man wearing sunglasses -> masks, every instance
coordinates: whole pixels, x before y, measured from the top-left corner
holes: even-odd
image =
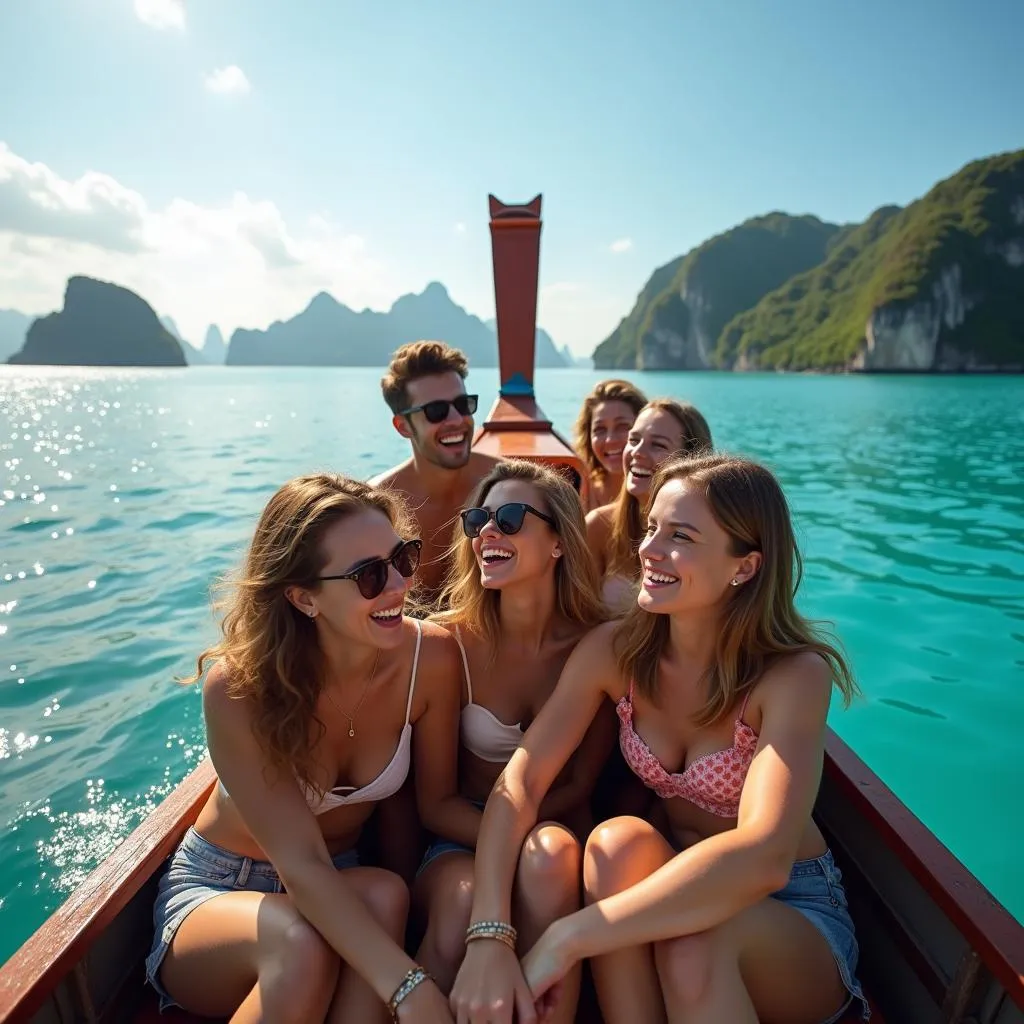
[[[372,484],[391,486],[405,493],[417,518],[424,549],[419,574],[426,598],[435,601],[447,566],[444,555],[451,542],[452,529],[472,490],[498,461],[492,457],[471,451],[477,396],[466,394],[464,383],[469,367],[464,353],[439,341],[417,341],[397,348],[381,383],[384,398],[392,412],[394,428],[411,443],[411,458],[373,479]]]

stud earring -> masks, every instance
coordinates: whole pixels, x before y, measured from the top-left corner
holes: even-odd
[[[734,578],[730,581],[730,585],[734,587],[738,586],[740,581],[738,579]]]
[[[308,615],[313,620],[316,616],[316,609],[309,611]]]

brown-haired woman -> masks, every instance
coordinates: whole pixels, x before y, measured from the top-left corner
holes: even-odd
[[[858,947],[838,869],[811,814],[820,781],[827,717],[833,685],[848,702],[856,688],[841,652],[799,615],[793,603],[802,568],[784,494],[770,471],[746,459],[714,455],[662,465],[655,482],[641,554],[643,574],[637,605],[623,621],[597,627],[574,651],[555,690],[507,767],[488,802],[477,848],[478,867],[472,920],[506,920],[517,844],[532,826],[548,787],[606,699],[616,704],[621,748],[629,766],[665,802],[666,836],[637,817],[617,817],[598,826],[587,842],[584,861],[585,908],[553,923],[521,963],[497,942],[472,944],[451,995],[460,1022],[506,1021],[494,1008],[530,991],[541,1003],[557,997],[556,982],[578,962],[589,957],[606,1024],[664,1021],[806,1024],[837,1020],[853,1000],[869,1015],[856,974]]]
[[[458,650],[445,630],[403,616],[404,599],[419,560],[419,541],[408,536],[396,497],[340,475],[320,474],[291,479],[273,495],[259,519],[240,576],[228,592],[220,642],[200,654],[193,683],[206,672],[203,697],[208,747],[220,782],[174,854],[158,888],[153,946],[146,971],[164,1006],[176,1003],[194,1013],[234,1021],[385,1021],[391,1003],[401,1020],[452,1022],[444,996],[403,950],[409,893],[399,877],[377,868],[357,866],[356,841],[375,804],[400,788],[409,770],[413,734],[419,799],[428,825],[436,829],[458,828],[458,819],[476,813],[455,791],[455,723],[458,712]]]
[[[654,472],[665,461],[675,455],[691,455],[712,448],[710,428],[702,414],[692,404],[679,402],[670,398],[655,398],[643,407],[629,431],[623,452],[624,482],[614,502],[592,511],[587,516],[588,541],[602,581],[604,601],[613,609],[632,601],[639,572],[637,551],[644,534],[642,510],[647,500]]]
[[[524,729],[546,703],[570,654],[583,635],[606,618],[587,546],[581,504],[573,487],[557,473],[524,460],[501,461],[481,483],[461,517],[453,553],[453,567],[445,595],[449,610],[435,618],[453,631],[464,653],[465,690],[460,722],[460,792],[480,808],[472,825],[459,835],[447,830],[429,847],[413,890],[414,902],[428,923],[418,957],[447,991],[465,952],[474,880],[473,854],[483,806],[503,768],[523,739]],[[512,918],[519,933],[505,932],[505,941],[525,952],[553,920],[578,908],[582,839],[593,825],[587,809],[596,775],[614,740],[614,714],[596,723],[552,788],[540,812],[548,822],[520,840],[515,853],[516,894]],[[562,1020],[573,1020],[578,971],[567,981]]]
[[[643,393],[631,382],[620,379],[610,379],[598,382],[584,400],[574,427],[573,447],[584,465],[584,471],[589,483],[588,498],[584,511],[588,512],[614,501],[623,485],[623,451],[629,431],[647,400]]]

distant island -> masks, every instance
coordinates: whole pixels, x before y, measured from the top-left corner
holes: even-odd
[[[318,293],[304,310],[288,321],[272,323],[265,331],[239,329],[232,332],[226,362],[230,365],[386,366],[392,352],[403,343],[424,338],[438,338],[464,351],[471,366],[490,367],[498,366],[495,328],[455,303],[442,283],[432,282],[419,294],[406,294],[397,299],[388,312],[354,311],[325,292]],[[543,329],[537,329],[536,362],[538,369],[571,365]]]
[[[64,310],[35,320],[16,311],[0,311],[0,359],[10,352],[9,363],[158,366],[209,365],[386,366],[392,352],[404,342],[436,337],[464,350],[472,366],[494,367],[498,365],[495,321],[483,321],[454,302],[444,286],[434,281],[421,293],[401,296],[386,313],[365,309],[358,313],[321,291],[301,313],[286,321],[276,321],[265,330],[235,329],[227,346],[217,325],[210,325],[201,349],[184,340],[172,316],[159,317],[145,300],[126,288],[77,275],[68,281]],[[566,347],[559,351],[547,331],[537,328],[536,366],[546,368],[588,365],[590,360],[576,360]]]
[[[593,353],[595,369],[696,369],[809,371],[1024,372],[1024,154],[1023,150],[972,162],[908,207],[883,206],[862,224],[834,225],[809,217],[775,213],[749,220],[654,271],[631,311]]]
[[[74,276],[68,280],[62,310],[34,320],[28,328],[23,347],[7,358],[9,364],[126,366],[186,366],[186,361],[180,343],[161,323],[151,306],[132,291],[114,284],[82,276]]]

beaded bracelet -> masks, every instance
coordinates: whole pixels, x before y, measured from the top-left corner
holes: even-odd
[[[390,999],[387,1004],[387,1008],[391,1015],[392,1021],[398,1022],[398,1007],[414,990],[419,984],[432,978],[422,967],[416,966],[408,971]]]
[[[482,939],[495,939],[502,942],[515,951],[517,936],[517,930],[510,924],[500,921],[479,921],[469,926],[466,932],[465,941],[467,945],[471,942]]]

